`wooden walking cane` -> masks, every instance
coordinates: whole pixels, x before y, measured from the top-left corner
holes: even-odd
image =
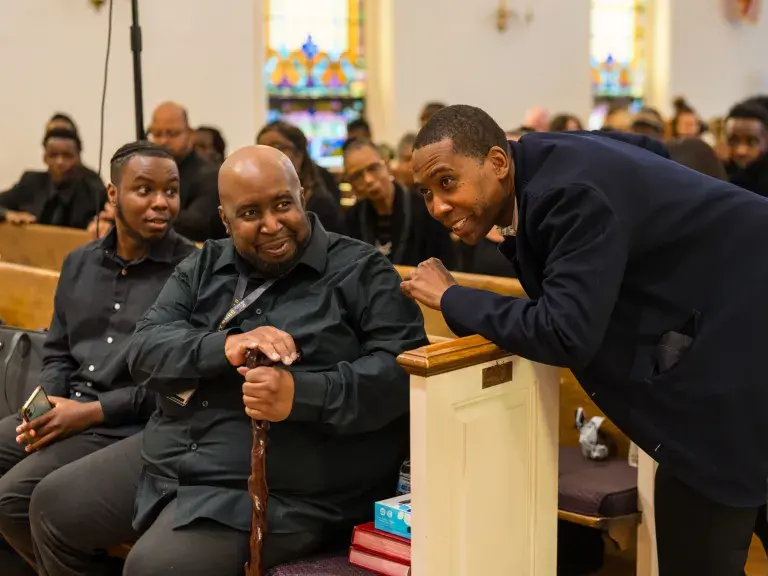
[[[262,548],[267,529],[267,520],[266,511],[268,496],[268,489],[266,475],[266,455],[268,442],[269,422],[261,420],[252,420],[252,431],[251,472],[248,482],[249,493],[252,506],[252,517],[250,539],[250,560],[245,566],[245,576],[263,576]],[[272,366],[276,363],[271,362],[260,350],[247,350],[246,355],[246,368],[251,369],[261,366]],[[301,359],[301,354],[299,350],[297,360]]]
[[[266,509],[268,496],[268,489],[266,475],[266,455],[268,440],[269,422],[261,420],[252,420],[252,432],[251,471],[248,482],[249,493],[252,506],[252,517],[250,537],[250,560],[245,566],[245,576],[263,576],[262,549],[264,536],[266,535],[267,525]],[[263,353],[257,350],[248,350],[246,354],[246,367],[251,369],[261,366],[271,366],[272,364]]]

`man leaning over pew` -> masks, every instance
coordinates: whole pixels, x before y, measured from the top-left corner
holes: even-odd
[[[274,148],[257,146],[241,149],[227,158],[219,173],[220,213],[231,239],[209,241],[197,255],[181,264],[137,329],[128,353],[131,372],[140,384],[158,392],[158,408],[143,433],[142,454],[122,459],[115,445],[75,463],[48,477],[36,490],[32,505],[33,531],[42,574],[49,576],[103,574],[104,555],[99,552],[126,541],[136,541],[126,560],[123,574],[130,576],[169,574],[233,576],[241,574],[248,558],[251,509],[247,483],[251,468],[251,417],[272,422],[266,461],[268,487],[268,529],[263,548],[265,568],[331,548],[348,546],[352,525],[371,519],[375,499],[394,495],[398,469],[408,447],[409,376],[396,364],[400,352],[427,344],[420,309],[399,292],[400,277],[385,257],[368,244],[325,231],[315,215],[304,211],[302,189],[290,159]],[[245,351],[256,347],[281,366],[243,369]],[[100,509],[88,503],[102,501]]]
[[[70,253],[64,262],[55,297],[53,318],[44,347],[44,366],[40,382],[55,408],[26,424],[17,415],[0,420],[0,533],[5,541],[33,567],[35,562],[28,517],[31,494],[38,483],[50,473],[71,462],[140,431],[156,405],[152,393],[134,384],[126,364],[127,345],[136,323],[151,306],[176,265],[195,249],[193,244],[175,233],[171,227],[179,208],[179,173],[171,155],[150,143],[133,143],[120,148],[112,159],[108,195],[117,215],[115,228],[103,239],[92,242]],[[77,482],[62,497],[80,489]],[[80,510],[77,516],[85,523],[88,519]],[[102,503],[92,498],[89,505],[97,507]]]

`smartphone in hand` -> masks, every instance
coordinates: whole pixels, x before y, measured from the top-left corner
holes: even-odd
[[[21,409],[21,414],[22,418],[25,422],[29,422],[39,417],[53,409],[53,406],[44,390],[41,386],[37,386]]]

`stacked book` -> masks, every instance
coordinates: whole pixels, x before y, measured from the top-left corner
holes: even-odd
[[[375,521],[355,527],[352,538],[349,559],[350,563],[384,576],[410,576],[411,552],[411,517],[410,494],[397,497],[375,503],[376,512]]]

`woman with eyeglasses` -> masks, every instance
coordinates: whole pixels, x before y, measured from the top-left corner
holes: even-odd
[[[280,151],[290,159],[295,168],[304,191],[306,210],[315,213],[325,229],[331,232],[342,234],[346,233],[339,203],[334,198],[326,189],[315,164],[311,159],[308,148],[308,140],[300,128],[283,121],[279,120],[264,126],[257,136],[256,143],[260,145],[270,146]]]
[[[349,236],[366,242],[374,246],[394,264],[414,266],[431,257],[440,258],[450,269],[454,260],[454,252],[449,232],[429,216],[423,197],[418,192],[397,183],[378,147],[369,140],[352,140],[346,142],[343,149],[344,161],[344,178],[350,184],[357,199],[356,205],[346,213],[346,224]]]

